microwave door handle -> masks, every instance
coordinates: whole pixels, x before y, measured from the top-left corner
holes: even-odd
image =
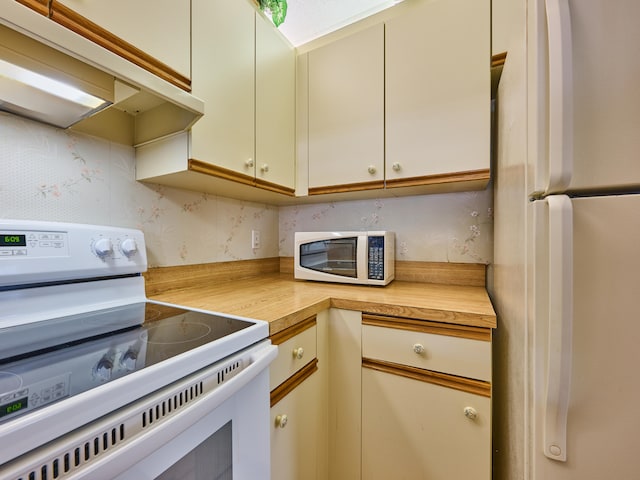
[[[366,282],[368,279],[368,239],[367,235],[359,235],[357,238],[357,257],[356,261],[357,279]]]

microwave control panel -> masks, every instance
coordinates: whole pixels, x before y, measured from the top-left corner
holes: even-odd
[[[368,278],[374,280],[384,280],[385,276],[384,267],[384,236],[368,236]]]

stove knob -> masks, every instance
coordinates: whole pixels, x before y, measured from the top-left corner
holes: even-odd
[[[113,253],[113,245],[110,239],[106,238],[101,238],[94,243],[94,252],[100,257],[105,257]]]
[[[136,350],[128,349],[122,356],[120,360],[120,364],[125,370],[130,372],[135,370],[136,366],[136,362],[138,357],[138,352],[134,351]]]
[[[113,363],[108,357],[103,357],[97,364],[94,369],[94,375],[96,379],[103,382],[107,382],[111,379],[113,368]]]
[[[124,240],[123,240],[120,245],[120,249],[125,256],[129,257],[137,253],[138,249],[136,241],[132,238],[128,238]]]

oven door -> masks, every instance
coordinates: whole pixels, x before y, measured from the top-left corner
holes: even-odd
[[[25,455],[8,465],[0,467],[0,477],[10,479],[27,478],[39,480],[60,479],[120,480],[169,479],[192,480],[208,479],[219,480],[254,480],[270,479],[269,379],[268,366],[276,355],[278,349],[267,340],[130,404],[120,411],[114,412]],[[236,373],[233,368],[245,364]]]
[[[164,444],[165,438],[149,439],[145,449],[145,453],[151,447],[154,451],[119,475],[114,477],[119,480],[141,480],[146,479],[169,480],[208,480],[269,479],[270,465],[270,442],[268,390],[268,370],[264,370],[247,385],[203,417]],[[135,462],[137,455],[133,450],[125,453]],[[85,478],[98,478],[93,475],[89,475]]]

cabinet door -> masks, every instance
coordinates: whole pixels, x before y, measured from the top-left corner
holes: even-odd
[[[326,45],[308,53],[308,123],[309,189],[312,194],[315,187],[356,184],[353,189],[383,188],[384,174],[384,26],[379,24]]]
[[[295,54],[293,49],[267,19],[256,13],[256,119],[255,123],[256,133],[256,178],[280,185],[294,188],[295,182]]]
[[[319,376],[317,372],[306,379],[296,388],[271,408],[271,478],[275,480],[312,480],[316,478],[319,425],[319,416],[318,398],[321,393]],[[286,423],[283,419],[286,414]]]
[[[59,2],[118,37],[172,68],[187,78],[190,78],[190,44],[191,40],[190,29],[191,15],[190,0],[113,0],[105,1],[63,0]]]
[[[205,114],[192,128],[190,157],[254,177],[254,93],[255,11],[248,1],[202,0],[192,0],[192,24],[193,46],[192,93],[204,101],[206,106]]]
[[[399,186],[393,183],[402,179],[484,170],[488,171],[490,163],[490,2],[486,0],[435,0],[423,2],[407,14],[394,17],[386,22],[385,32],[386,130],[386,178],[388,187]]]
[[[439,480],[466,479],[491,480],[491,413],[490,398],[363,367],[362,381],[362,480],[408,479]],[[476,414],[476,418],[468,418],[464,412],[470,406]]]

